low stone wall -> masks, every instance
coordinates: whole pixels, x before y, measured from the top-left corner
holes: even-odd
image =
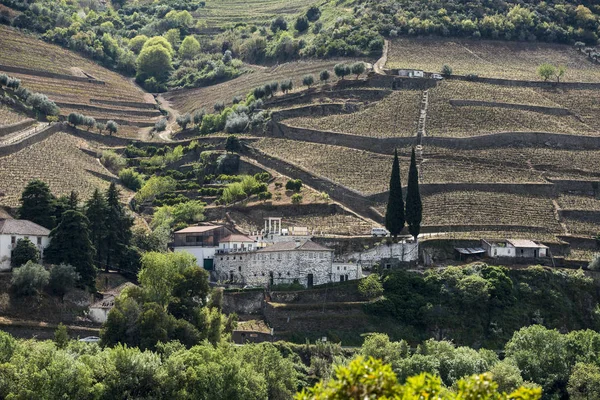
[[[395,90],[424,90],[432,88],[436,86],[438,81],[433,79],[425,78],[412,78],[389,75],[377,74],[373,74],[368,77],[368,82],[371,87],[383,88]]]
[[[51,135],[57,132],[65,130],[62,123],[57,123],[46,128],[41,130],[33,135],[27,137],[21,141],[4,146],[0,146],[0,157],[8,155],[19,151],[23,149],[41,141],[47,138]]]
[[[238,292],[228,291],[223,291],[223,312],[227,314],[235,313],[238,314],[262,314],[264,306],[264,291],[260,290],[253,290],[251,291],[242,291]]]
[[[112,108],[100,107],[91,105],[70,103],[64,102],[54,102],[58,107],[62,107],[71,109],[89,111],[95,112],[112,113],[135,116],[146,117],[156,117],[162,115],[159,110],[153,109],[154,110],[146,109],[140,110],[117,108]]]
[[[550,181],[554,184],[558,192],[577,192],[579,193],[597,196],[600,192],[599,190],[600,182],[592,180],[588,181],[580,180],[567,180],[551,179]]]
[[[132,140],[116,136],[104,135],[83,130],[76,128],[64,123],[62,130],[73,135],[80,137],[86,140],[97,142],[107,146],[126,146],[133,141]]]
[[[93,98],[89,100],[92,103],[119,106],[135,108],[150,109],[157,109],[157,103],[136,102],[128,101],[118,101],[99,99],[93,99]]]
[[[452,106],[461,107],[467,106],[484,107],[489,107],[513,109],[528,111],[553,115],[572,115],[571,111],[565,108],[551,107],[529,105],[512,103],[493,102],[473,100],[453,99],[448,100]]]
[[[0,137],[16,132],[23,130],[34,124],[36,121],[33,119],[25,119],[25,120],[14,123],[13,124],[0,126]]]
[[[551,82],[537,81],[515,80],[496,78],[474,77],[470,77],[459,75],[451,75],[449,76],[445,76],[445,79],[452,80],[458,80],[491,84],[507,86],[533,87],[538,88],[546,88],[550,89],[554,88],[577,89],[585,90],[586,89],[600,89],[600,83],[574,82]]]
[[[600,242],[594,238],[578,236],[566,235],[561,235],[556,237],[566,242],[573,248],[576,248],[594,250],[600,250]]]
[[[304,169],[282,160],[267,155],[255,148],[246,145],[246,151],[250,158],[256,159],[260,163],[279,172],[284,175],[291,176],[301,179],[303,182],[317,190],[326,192],[334,200],[343,204],[358,214],[365,216],[381,223],[381,217],[378,213],[374,213],[371,207],[375,205],[373,202],[367,199],[361,194],[337,184],[326,178],[317,176]]]
[[[298,102],[309,101],[320,98],[347,99],[357,100],[362,102],[367,101],[379,101],[389,95],[392,91],[383,89],[368,89],[354,88],[339,90],[335,89],[331,86],[327,85],[316,91],[305,91],[288,94],[282,96],[274,97],[265,101],[265,107],[292,107],[298,104]]]
[[[453,232],[474,232],[478,231],[482,232],[487,231],[507,231],[540,232],[548,232],[548,229],[544,227],[519,225],[502,225],[496,224],[492,225],[480,224],[472,224],[470,225],[426,225],[421,227],[421,233]]]
[[[316,104],[298,107],[277,111],[273,111],[271,114],[271,119],[277,122],[285,119],[305,116],[316,117],[338,114],[344,114],[356,112],[362,108],[360,104],[354,103],[327,103],[325,104]]]
[[[0,64],[0,71],[9,72],[25,75],[45,77],[53,79],[58,79],[72,81],[85,82],[104,85],[106,82],[97,79],[85,77],[80,77],[72,75],[62,74],[26,68],[9,66],[3,65]]]
[[[423,145],[439,146],[440,147],[466,149],[497,148],[508,147],[521,144],[525,145],[559,147],[563,149],[600,149],[600,137],[588,136],[581,136],[565,134],[545,132],[501,132],[497,133],[470,137],[458,138],[434,137],[426,136],[422,138]]]
[[[525,183],[521,184],[501,183],[431,183],[433,184],[421,183],[419,188],[422,195],[430,195],[440,193],[455,191],[476,191],[500,193],[520,194],[536,196],[553,197],[557,197],[557,188],[551,183]],[[386,191],[369,196],[367,197],[372,201],[377,203],[386,202],[390,193]],[[406,193],[406,187],[404,187],[404,193]]]
[[[114,121],[115,122],[119,125],[123,125],[141,127],[152,127],[155,125],[155,121],[133,121],[124,119],[112,118],[95,118],[96,121],[99,122],[105,123],[110,120]]]
[[[355,302],[365,300],[359,295],[356,284],[349,284],[347,285],[341,285],[330,288],[324,288],[295,291],[274,291],[269,293],[270,301],[277,303],[313,304],[321,304],[324,302]]]

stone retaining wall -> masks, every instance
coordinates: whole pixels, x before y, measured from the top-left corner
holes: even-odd
[[[576,192],[596,196],[600,193],[599,188],[600,184],[599,181],[595,181],[571,180],[567,180],[551,179],[550,181],[555,185],[558,192]]]
[[[587,222],[600,223],[600,211],[587,210],[562,209],[558,211],[560,217],[585,221]]]
[[[426,225],[421,227],[421,233],[453,232],[472,232],[479,231],[481,232],[486,231],[512,231],[535,232],[548,232],[548,229],[544,227],[519,225],[502,225],[473,224],[469,225]]]
[[[316,104],[275,111],[271,112],[271,119],[276,122],[286,119],[291,118],[308,116],[313,117],[319,117],[337,114],[344,114],[356,112],[363,108],[357,103],[328,103],[326,104]]]
[[[574,82],[549,82],[539,81],[515,80],[496,78],[474,77],[470,77],[459,75],[451,75],[449,76],[445,76],[445,79],[452,80],[458,80],[491,84],[507,86],[533,87],[538,88],[546,88],[551,89],[555,88],[576,89],[584,90],[589,89],[600,89],[600,83]]]
[[[227,314],[235,313],[244,315],[251,314],[262,314],[264,303],[264,291],[254,290],[252,291],[233,292],[231,291],[223,291],[223,312]]]
[[[86,82],[104,85],[105,82],[94,78],[82,77],[71,75],[55,73],[51,72],[32,69],[19,67],[8,66],[0,64],[0,71],[9,72],[25,75],[45,77],[53,79],[58,79],[71,81]]]
[[[51,135],[57,132],[64,130],[64,126],[60,123],[56,123],[32,135],[27,137],[21,141],[4,146],[0,146],[0,157],[8,155],[19,151],[23,149],[41,141],[47,138]]]
[[[23,130],[33,125],[36,121],[33,119],[25,119],[25,120],[15,123],[8,125],[0,126],[0,137],[5,136],[9,134]]]
[[[317,91],[305,91],[283,95],[284,96],[275,97],[265,101],[265,107],[291,107],[296,105],[300,102],[323,98],[327,98],[352,99],[363,102],[365,101],[380,101],[391,93],[393,90],[375,89],[367,89],[355,88],[339,90],[334,89],[328,85]]]
[[[473,100],[455,99],[450,99],[449,101],[452,106],[461,107],[467,106],[482,107],[491,107],[513,109],[536,112],[553,115],[572,115],[571,111],[565,108],[551,107],[529,105],[512,103],[493,102]]]
[[[425,78],[412,78],[389,75],[373,74],[368,77],[368,82],[371,87],[390,89],[395,90],[424,90],[435,87],[438,81],[433,79]]]
[[[162,115],[159,110],[152,110],[148,109],[140,110],[116,108],[108,108],[95,106],[91,105],[61,102],[54,102],[59,107],[61,107],[79,110],[122,114],[128,114],[133,116],[150,117],[156,117]]]
[[[138,102],[128,101],[118,101],[99,99],[93,99],[93,98],[89,100],[92,103],[103,104],[107,105],[120,106],[136,108],[149,109],[156,109],[158,104],[154,103]]]

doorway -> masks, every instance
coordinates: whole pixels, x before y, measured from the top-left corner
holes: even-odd
[[[314,277],[313,279],[313,274],[308,274],[307,277],[307,285],[309,288],[312,287],[314,282],[313,283]]]

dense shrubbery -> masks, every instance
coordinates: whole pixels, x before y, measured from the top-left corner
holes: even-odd
[[[478,343],[495,348],[502,346],[515,330],[533,323],[541,323],[551,328],[558,327],[567,329],[600,328],[600,322],[595,307],[599,299],[592,279],[585,276],[582,271],[559,271],[539,266],[513,270],[481,264],[474,264],[467,267],[452,267],[442,270],[433,270],[422,273],[397,271],[383,278],[384,298],[367,306],[367,313],[390,318],[406,333],[405,338],[417,341],[432,337],[448,337],[462,344]]]

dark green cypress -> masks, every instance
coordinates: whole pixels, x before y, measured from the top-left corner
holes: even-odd
[[[108,234],[107,230],[108,204],[103,194],[97,189],[93,193],[91,198],[86,203],[85,214],[89,221],[90,238],[96,250],[95,259],[96,266],[100,268],[104,267],[104,262],[106,258],[107,250],[107,238]]]
[[[63,213],[61,222],[50,233],[50,243],[44,252],[44,257],[47,262],[54,264],[64,263],[74,266],[76,270],[82,277],[80,282],[93,289],[95,288],[96,269],[93,262],[95,250],[90,239],[90,232],[88,226],[89,222],[86,216],[78,211],[68,210]]]
[[[389,231],[391,236],[396,237],[402,232],[405,223],[404,208],[404,203],[402,193],[402,187],[401,182],[399,161],[398,159],[397,150],[395,150],[393,164],[391,173],[389,197],[386,211],[385,222],[385,228]]]
[[[19,218],[31,221],[40,225],[48,229],[52,229],[55,223],[54,210],[54,198],[47,184],[40,180],[36,179],[29,182],[22,193],[21,200],[21,206],[19,210]]]
[[[108,273],[108,269],[118,267],[128,255],[128,248],[130,244],[132,235],[131,228],[133,225],[133,220],[126,212],[119,200],[120,194],[114,182],[112,182],[106,194],[106,200],[108,207],[106,222],[107,235],[106,239],[107,243],[105,269]]]
[[[406,201],[406,220],[410,234],[417,240],[420,230],[422,218],[422,204],[419,186],[418,173],[415,156],[415,149],[413,148],[412,150],[410,166],[408,178],[408,183]]]

